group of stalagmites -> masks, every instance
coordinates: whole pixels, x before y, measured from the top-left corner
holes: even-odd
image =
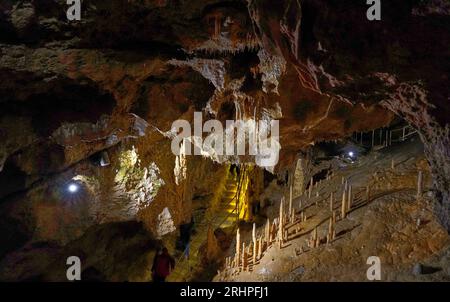
[[[250,264],[255,265],[261,260],[267,250],[274,245],[278,245],[280,249],[290,240],[295,239],[297,234],[302,230],[301,223],[307,220],[305,213],[306,208],[310,205],[303,207],[301,198],[298,205],[298,212],[293,208],[292,185],[290,189],[288,211],[284,209],[285,198],[281,198],[279,216],[272,221],[272,224],[268,218],[262,235],[257,236],[255,223],[253,224],[252,237],[252,241],[248,244],[241,242],[240,230],[237,228],[236,237],[236,246],[234,256],[225,258],[225,267],[223,272],[228,275],[232,275],[251,270]],[[321,222],[310,231],[311,235],[307,243],[309,249],[317,248],[324,242],[328,244],[332,243],[336,238],[336,221],[345,219],[353,207],[365,202],[369,202],[372,194],[371,187],[375,187],[374,184],[370,184],[363,188],[356,190],[352,187],[344,177],[342,177],[342,198],[340,207],[335,205],[335,192],[331,192],[329,197],[321,201],[324,201],[329,198],[330,212],[326,237],[320,238],[318,228],[323,222]],[[423,172],[419,170],[417,180],[417,199],[421,198],[423,189]],[[317,187],[320,182],[314,184],[312,178],[308,191],[308,199],[311,199],[313,187]],[[333,176],[332,174],[327,176],[326,181],[330,180]],[[302,245],[300,254],[306,251]],[[393,163],[391,168],[395,167]],[[316,205],[319,201],[315,201]]]

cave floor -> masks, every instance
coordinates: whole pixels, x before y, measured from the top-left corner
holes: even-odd
[[[305,213],[307,220],[299,224],[300,229],[289,234],[286,242],[279,248],[278,243],[271,245],[254,266],[251,262],[247,270],[239,272],[234,269],[223,270],[214,280],[221,281],[367,281],[368,258],[372,256],[380,257],[381,265],[381,281],[450,281],[450,239],[446,231],[440,226],[432,212],[432,201],[430,176],[423,154],[422,146],[416,138],[406,142],[373,152],[361,157],[354,164],[342,165],[334,171],[333,177],[329,180],[321,182],[313,188],[311,199],[306,194],[294,199],[293,204],[299,214],[299,205]],[[354,189],[355,199],[350,212],[345,219],[337,219],[336,230],[336,239],[330,243],[326,244],[326,236],[328,229],[328,221],[331,214],[329,199],[330,193],[334,191],[335,201],[335,211],[339,211],[342,194],[342,180],[343,176]],[[419,169],[424,170],[425,187],[423,197],[417,200],[417,174]],[[313,231],[317,227],[321,244],[315,248],[311,248],[307,245]],[[271,221],[277,216],[279,203],[266,210]],[[251,232],[247,231],[242,234],[243,242],[251,242]],[[365,197],[365,187],[371,183],[371,196],[368,201]],[[258,228],[257,233],[262,233],[264,229],[264,223]]]

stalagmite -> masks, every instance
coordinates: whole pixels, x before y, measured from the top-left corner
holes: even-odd
[[[334,211],[331,217],[330,215],[329,224],[327,239],[327,243],[331,243],[334,239],[335,233],[334,220],[336,219],[332,216],[336,215],[334,213]]]
[[[256,262],[257,248],[256,227],[256,225],[257,224],[253,223],[252,240],[253,238],[253,254],[252,252],[253,260],[253,264],[257,263]]]
[[[258,240],[257,258],[259,260],[261,259],[263,250],[263,241],[261,237],[259,237]]]
[[[270,221],[268,217],[266,224],[265,231],[265,240],[267,244],[268,247],[271,241],[270,234]]]
[[[393,158],[391,161],[391,169],[394,170],[395,168],[395,162]]]
[[[277,233],[277,226],[275,222],[276,222],[275,220],[272,226],[271,235],[270,234],[271,238],[271,241],[275,241],[279,238],[276,237],[278,236]]]
[[[284,232],[283,215],[284,217],[283,208],[283,203],[284,199],[282,199],[280,203],[279,223],[279,247],[281,248],[284,238]]]
[[[330,197],[330,211],[333,212],[334,206],[334,196],[333,192],[331,192]]]
[[[346,197],[347,193],[345,189],[345,187],[342,193],[341,211],[341,217],[342,219],[346,218],[346,208],[347,210],[346,201]]]
[[[308,196],[308,198],[311,198],[313,186],[314,185],[313,178],[311,178],[309,189]]]
[[[333,228],[331,234],[331,240],[332,242],[335,238],[336,240],[336,212],[332,212],[334,213],[331,216],[331,221],[333,224]]]
[[[294,223],[295,221],[295,212],[292,212],[290,220],[291,223]]]
[[[423,185],[423,172],[421,171],[418,172],[417,189],[417,197],[418,199],[422,197]]]
[[[236,265],[239,266],[240,264],[240,249],[241,245],[240,238],[240,231],[238,227],[236,235]]]
[[[291,216],[293,211],[292,210],[293,194],[293,188],[291,184],[290,189],[289,204],[289,216]]]
[[[315,248],[318,247],[319,243],[318,245],[318,235],[317,226],[313,231],[311,236],[310,245],[311,248]]]
[[[316,248],[319,247],[320,243],[320,239],[319,239],[317,227],[315,229],[315,246]]]
[[[347,207],[346,212],[349,213],[347,212],[351,209],[353,201],[353,198],[352,185],[349,185],[348,190],[348,194],[347,205],[346,205]]]
[[[242,245],[242,271],[246,271],[247,265],[247,259],[248,261],[246,246],[245,247],[245,242],[243,242]]]

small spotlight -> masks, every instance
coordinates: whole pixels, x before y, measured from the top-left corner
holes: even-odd
[[[351,157],[355,156],[354,155],[354,152],[350,151],[349,153],[348,151],[348,155]]]
[[[68,187],[68,191],[71,193],[75,193],[77,192],[79,188],[77,184],[70,184]]]

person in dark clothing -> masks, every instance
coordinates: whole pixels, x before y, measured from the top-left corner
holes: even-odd
[[[162,250],[158,251],[154,258],[153,263],[151,270],[152,274],[153,282],[164,282],[167,277],[175,267],[175,261],[173,257],[168,253],[168,249],[165,247],[163,247]]]
[[[238,180],[240,175],[240,166],[238,165],[232,164],[230,167],[230,172],[236,180]]]
[[[182,244],[185,257],[185,258],[189,259],[190,245],[190,240],[192,232],[194,225],[194,219],[192,216],[191,219],[190,223],[180,225],[180,239]]]

